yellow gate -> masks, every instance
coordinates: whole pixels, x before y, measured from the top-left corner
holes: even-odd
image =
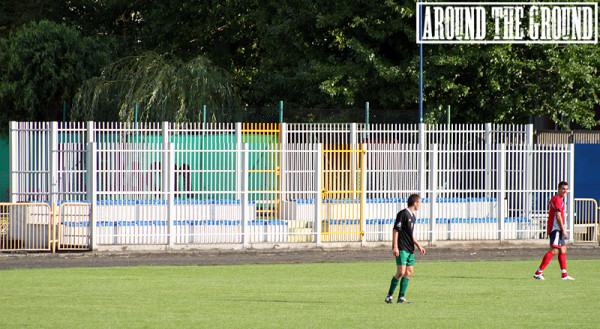
[[[90,203],[84,203],[68,202],[60,205],[56,222],[56,232],[57,248],[61,250],[89,250],[91,245],[90,236],[91,236],[90,223],[91,210]]]
[[[248,143],[250,148],[249,167],[249,182],[248,186],[250,194],[249,199],[255,202],[257,206],[257,219],[276,219],[279,215],[280,191],[280,135],[280,124],[258,123],[244,123],[242,127],[243,139],[243,143]]]
[[[89,227],[90,217],[90,203],[64,203],[56,208],[46,203],[0,203],[0,251],[50,251],[54,252],[58,250],[88,250],[90,246],[90,231]]]
[[[363,199],[364,195],[362,178],[364,167],[364,156],[365,152],[361,146],[351,145],[325,145],[323,150],[322,167],[322,241],[340,242],[345,241],[360,241],[364,235]]]
[[[55,251],[56,242],[56,229],[53,210],[50,205],[43,203],[0,203],[0,250],[5,251],[13,251],[17,250],[28,251]]]
[[[599,242],[599,226],[598,215],[599,209],[596,200],[592,199],[575,199],[575,207],[573,231],[573,239],[578,242]]]

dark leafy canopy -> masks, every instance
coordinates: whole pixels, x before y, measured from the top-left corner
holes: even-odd
[[[30,23],[45,20],[53,21],[58,23],[62,22],[64,16],[68,11],[70,1],[25,0],[2,0],[0,3],[0,38],[8,38],[11,33]]]
[[[418,47],[415,41],[415,2],[357,0],[349,2],[325,0],[292,0],[270,1],[242,0],[122,1],[71,0],[68,7],[47,5],[43,11],[19,12],[19,7],[1,17],[10,17],[9,21],[46,18],[65,22],[78,28],[84,35],[101,37],[115,58],[131,57],[150,51],[169,55],[165,58],[185,63],[201,56],[228,72],[237,88],[243,108],[254,108],[277,104],[279,100],[285,100],[286,107],[321,108],[361,108],[369,100],[372,109],[416,110],[418,106],[418,84],[419,64]],[[441,121],[448,105],[452,107],[453,122],[485,122],[526,123],[530,115],[546,115],[557,120],[562,117],[587,127],[595,125],[592,111],[600,91],[598,46],[594,45],[485,45],[425,45],[424,50],[424,108],[429,122]],[[121,101],[130,104],[134,99]]]
[[[136,56],[124,58],[104,68],[100,77],[93,78],[85,82],[80,91],[74,98],[73,103],[74,119],[82,120],[111,121],[117,119],[121,121],[170,121],[183,122],[203,120],[202,104],[206,105],[210,112],[207,113],[209,121],[234,121],[241,110],[240,101],[226,72],[213,66],[209,61],[202,57],[198,57],[186,62],[182,62],[176,58],[168,58],[151,52]],[[137,117],[134,103],[139,102]]]
[[[262,3],[256,10],[256,28],[258,33],[257,45],[260,57],[253,87],[261,101],[275,102],[278,96],[294,106],[332,108],[362,107],[369,100],[374,108],[410,108],[415,106],[413,94],[418,90],[415,78],[413,61],[417,48],[412,37],[414,31],[410,26],[412,22],[413,5],[404,5],[391,1],[355,1],[350,4],[337,1],[303,1],[285,0]]]
[[[0,108],[0,126],[3,132],[7,132],[9,120],[39,121],[62,120],[63,101],[70,101],[83,81],[99,73],[102,66],[109,62],[108,54],[102,50],[99,44],[92,38],[83,36],[72,27],[47,21],[42,21],[38,23],[33,23],[12,33],[10,39],[0,39]]]

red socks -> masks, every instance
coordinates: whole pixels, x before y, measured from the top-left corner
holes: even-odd
[[[536,272],[537,276],[538,275],[542,274],[542,272],[547,266],[551,261],[554,255],[553,256],[552,252],[548,251],[544,256],[540,265],[540,266]],[[560,253],[558,254],[558,258],[559,264],[561,269],[562,277],[566,277],[567,276],[566,263],[566,253]]]
[[[552,252],[548,251],[544,256],[541,263],[539,268],[536,274],[541,274],[544,269],[545,269],[552,259],[554,255],[553,256]],[[563,253],[562,255],[564,255]],[[559,259],[560,261],[560,258]]]
[[[560,265],[562,276],[562,277],[566,277],[567,276],[566,265],[566,254],[564,253],[560,253],[558,259]]]

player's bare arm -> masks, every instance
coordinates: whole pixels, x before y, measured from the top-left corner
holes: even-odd
[[[421,253],[421,254],[425,255],[426,254],[426,250],[419,242],[416,238],[414,234],[413,235],[413,239],[414,243],[418,248]]]
[[[565,239],[568,239],[568,233],[565,228],[564,224],[564,220],[561,213],[557,211],[558,223],[560,230],[564,235]]]
[[[397,239],[398,241],[398,235],[399,235],[398,231],[394,230],[393,231],[393,240],[392,238],[393,246],[393,253],[395,257],[398,257],[399,255],[399,249]]]

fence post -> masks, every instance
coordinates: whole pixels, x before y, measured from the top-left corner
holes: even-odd
[[[283,218],[283,210],[281,206],[282,201],[286,195],[287,185],[286,175],[287,171],[287,123],[280,123],[280,133],[279,142],[280,148],[279,152],[280,156],[278,172],[280,181],[280,194],[278,204],[279,214],[279,218]]]
[[[437,205],[437,184],[438,186],[437,177],[438,148],[438,144],[431,144],[430,165],[430,184],[431,182],[430,191],[429,202],[430,206],[429,223],[430,233],[431,231],[430,239],[430,243],[434,245],[436,238],[435,230],[436,228],[435,224]]]
[[[170,192],[172,183],[171,181],[171,177],[173,170],[169,155],[169,142],[170,138],[169,133],[169,122],[164,121],[162,124],[162,148],[161,157],[162,161],[161,180],[161,188],[162,200],[167,202],[167,215],[168,241],[168,245],[172,244],[171,243],[170,234],[172,228],[171,225],[170,211],[171,203],[171,196]]]
[[[235,122],[235,132],[236,154],[236,168],[235,175],[236,193],[235,200],[241,200],[242,182],[242,175],[243,163],[242,152],[243,148],[242,141],[242,122]]]
[[[485,178],[485,183],[486,197],[491,201],[492,194],[492,177],[493,173],[492,156],[492,127],[491,123],[486,123],[485,126],[485,169],[486,173]],[[489,216],[487,217],[494,218],[493,212],[494,214],[493,203],[491,202],[489,204]]]
[[[54,122],[50,122],[50,139],[48,145],[48,154],[50,155],[49,164],[49,174],[48,178],[49,196],[49,201],[54,212],[54,209],[58,200],[58,134],[58,122]]]
[[[169,142],[165,151],[167,152],[169,168],[168,173],[168,203],[167,208],[168,228],[169,236],[168,240],[169,248],[172,249],[174,248],[176,236],[175,227],[175,219],[174,212],[175,208],[174,203],[175,191],[178,187],[175,184],[175,177],[177,174],[175,167],[175,159],[174,144]]]
[[[506,192],[505,177],[505,155],[506,147],[504,143],[500,143],[498,152],[497,179],[498,188],[497,199],[497,206],[498,228],[498,238],[501,242],[504,238],[504,201]]]
[[[533,145],[533,124],[526,124],[526,146],[527,152],[525,158],[525,187],[526,191],[525,196],[525,216],[528,220],[532,218],[532,199],[533,179],[532,175],[533,169],[533,155],[532,151]]]
[[[280,101],[279,118],[279,123],[283,123],[283,114],[284,108],[283,101]]]
[[[314,200],[315,204],[314,211],[315,211],[314,216],[315,222],[314,224],[316,236],[315,240],[316,242],[316,246],[319,247],[322,245],[321,236],[321,232],[322,198],[322,144],[315,144],[314,161],[314,168],[315,172],[314,176],[315,192],[315,196]]]
[[[419,123],[419,149],[418,172],[418,185],[419,193],[421,196],[425,195],[426,183],[426,168],[425,164],[426,158],[425,160],[426,153],[425,155],[426,143],[426,125],[423,123]]]
[[[356,164],[356,152],[351,152],[358,149],[357,146],[357,123],[350,123],[350,143],[349,147],[350,153],[350,191],[356,191],[356,176],[355,174],[357,169]]]
[[[86,165],[86,194],[90,204],[90,217],[89,221],[90,235],[91,250],[97,250],[98,241],[96,224],[97,198],[97,179],[96,175],[97,153],[97,146],[94,140],[94,121],[87,121],[86,148],[87,152]]]
[[[569,242],[572,243],[574,242],[573,231],[575,210],[574,203],[574,197],[575,193],[574,188],[575,184],[574,183],[574,171],[575,167],[574,166],[575,162],[574,151],[574,143],[569,143],[568,146],[568,176],[569,182],[568,180],[570,190],[568,194],[568,198],[569,210],[567,215],[568,219]]]
[[[247,224],[249,216],[248,209],[248,205],[249,175],[249,144],[244,142],[243,146],[242,159],[242,163],[241,196],[240,200],[241,212],[241,236],[243,248],[245,249],[249,248],[249,244]]]
[[[9,167],[10,175],[9,191],[10,195],[10,202],[13,203],[17,202],[17,196],[19,192],[19,175],[17,171],[19,168],[19,158],[20,154],[19,141],[18,123],[14,121],[10,121],[10,132],[9,137],[10,153],[9,157],[10,169]]]
[[[166,122],[162,122],[162,148],[161,157],[162,163],[161,178],[161,189],[162,195],[163,200],[167,199],[168,189],[169,189],[168,184],[168,176],[170,171],[169,167],[167,149],[168,151],[169,131],[169,123],[165,121]]]
[[[89,220],[91,246],[92,250],[97,250],[98,242],[96,223],[97,203],[97,179],[96,174],[97,152],[97,144],[92,141],[91,143],[88,137],[87,150],[87,187],[87,197],[90,202],[90,222]],[[88,122],[88,133],[89,129],[90,122]]]
[[[366,244],[365,231],[365,222],[366,194],[367,196],[366,187],[367,171],[366,160],[367,144],[363,143],[361,145],[360,161],[361,167],[360,190],[361,191],[360,198],[361,205],[360,208],[360,238],[363,246],[367,245]]]

